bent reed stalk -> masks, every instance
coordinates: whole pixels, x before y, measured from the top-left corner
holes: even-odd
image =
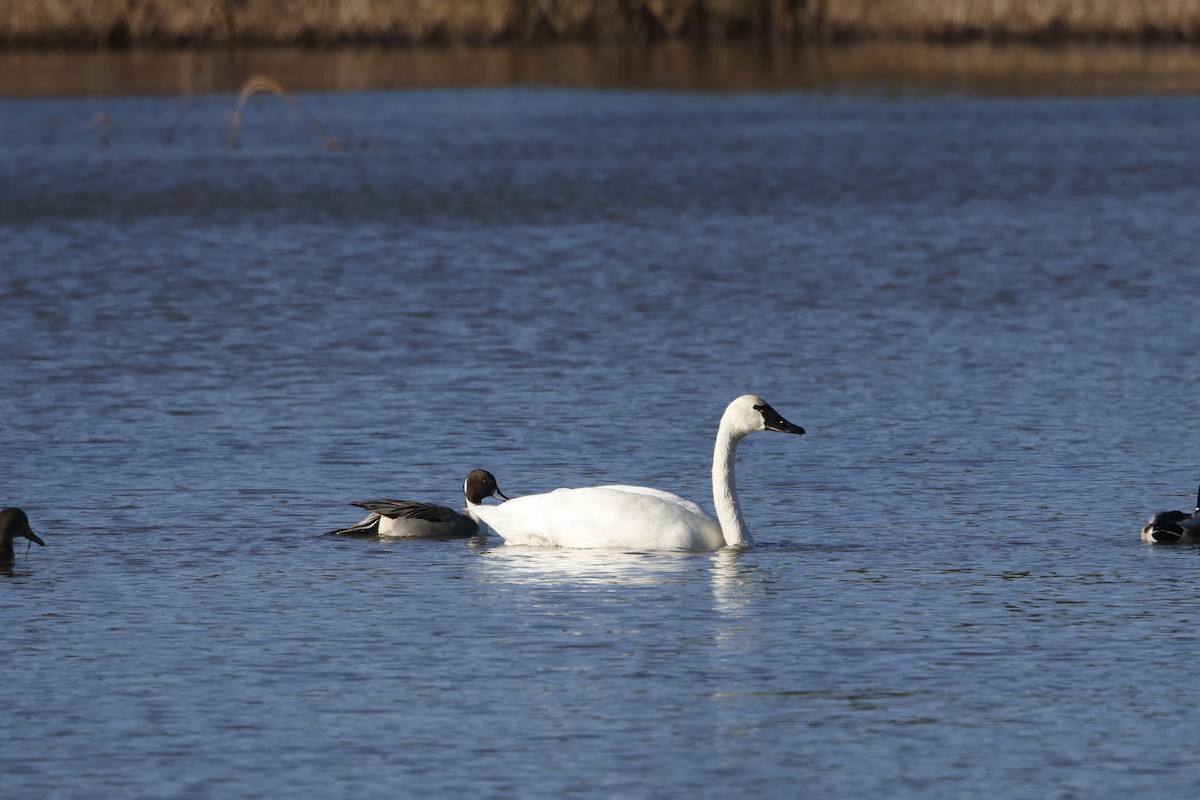
[[[73,46],[278,45],[465,43],[562,40],[619,41],[673,38],[716,39],[756,37],[800,40],[903,39],[907,40],[1018,39],[1044,40],[1069,39],[1200,41],[1200,3],[1177,0],[821,0],[296,0],[10,0],[0,6],[0,44]]]
[[[237,149],[245,108],[248,102],[255,94],[266,93],[277,95],[288,103],[323,139],[326,147],[332,150],[342,149],[342,143],[330,134],[307,112],[299,102],[288,93],[278,81],[266,75],[256,75],[249,78],[244,84],[239,95],[227,134],[227,144],[232,149]],[[171,133],[179,122],[172,123]]]

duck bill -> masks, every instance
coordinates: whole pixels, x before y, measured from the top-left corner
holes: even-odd
[[[510,500],[497,488],[492,494],[491,496],[505,501]]]
[[[25,538],[41,546],[45,546],[45,542],[43,540],[30,530],[26,530],[24,534]]]

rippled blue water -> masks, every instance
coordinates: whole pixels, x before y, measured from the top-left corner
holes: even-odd
[[[518,89],[306,95],[300,102],[347,147],[334,153],[278,98],[249,110],[238,150],[223,143],[232,97],[0,101],[0,420],[0,502],[25,507],[48,546],[25,551],[1,582],[6,696],[0,747],[6,797],[528,796],[619,797],[1072,797],[1186,796],[1198,785],[1190,749],[1196,711],[1189,674],[1200,646],[1190,614],[1198,551],[1140,545],[1136,530],[1150,511],[1191,507],[1200,402],[1191,390],[1200,330],[1191,319],[1200,239],[1200,100],[895,98],[833,94],[687,94]],[[709,504],[708,468],[717,417],[730,398],[757,391],[809,435],[747,439],[740,454],[740,496],[761,547],[745,553],[544,552],[481,543],[340,541],[319,534],[358,519],[350,499],[397,496],[456,503],[467,470],[486,466],[510,496],[608,480],[659,486]]]

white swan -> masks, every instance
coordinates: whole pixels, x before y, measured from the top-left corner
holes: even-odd
[[[1158,513],[1152,516],[1144,526],[1141,533],[1141,542],[1155,544],[1200,544],[1200,492],[1198,492],[1196,510],[1191,514],[1177,510]]]
[[[719,522],[706,515],[698,505],[675,495],[651,488],[619,485],[567,489],[515,498],[501,505],[474,509],[477,516],[505,540],[505,544],[578,548],[672,549],[717,549],[724,546],[753,547],[753,540],[741,514],[736,493],[734,470],[737,443],[748,434],[764,430],[802,434],[804,429],[783,419],[772,407],[756,395],[743,395],[728,405],[721,419],[714,450],[712,477],[714,504]]]
[[[389,499],[353,502],[371,513],[352,527],[330,531],[328,535],[377,536],[400,538],[462,538],[476,536],[481,532],[476,513],[486,497],[496,497],[503,500],[508,500],[500,491],[493,475],[486,470],[474,469],[466,476],[463,489],[466,502],[465,515],[444,506],[428,503]]]

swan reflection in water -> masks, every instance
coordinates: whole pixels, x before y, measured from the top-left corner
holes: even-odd
[[[688,583],[707,583],[711,589],[713,612],[737,614],[744,610],[761,591],[762,576],[757,566],[746,564],[747,552],[737,548],[727,548],[716,551],[640,551],[594,550],[513,546],[489,546],[479,551],[479,562],[490,576],[508,583],[541,585],[610,586],[659,586]]]
[[[748,606],[750,598],[762,591],[759,583],[750,579],[748,573],[755,570],[748,570],[745,561],[745,553],[739,549],[722,549],[711,554],[711,584],[713,595],[714,611],[724,614],[738,613]]]
[[[597,550],[516,546],[487,547],[479,552],[480,562],[489,573],[507,582],[536,584],[615,585],[658,585],[695,580],[710,571],[714,553],[699,551],[641,551]]]

